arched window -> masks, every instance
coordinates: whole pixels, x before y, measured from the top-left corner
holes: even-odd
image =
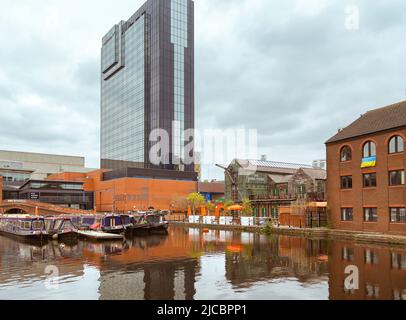
[[[352,160],[352,151],[350,147],[349,146],[345,146],[341,149],[341,152],[340,156],[341,162],[348,161]]]
[[[389,144],[389,152],[390,154],[403,152],[404,150],[404,139],[400,136],[394,136],[390,139]]]
[[[365,143],[363,147],[363,158],[373,157],[376,156],[376,144],[374,142],[370,141],[369,141]]]

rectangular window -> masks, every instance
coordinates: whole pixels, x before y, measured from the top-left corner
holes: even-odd
[[[341,189],[352,189],[352,176],[342,176],[341,179]]]
[[[399,289],[394,289],[393,292],[393,299],[396,300],[406,300],[406,289],[401,290]]]
[[[376,173],[366,173],[368,174],[363,174],[363,184],[364,188],[372,187],[376,187],[377,186],[377,182]]]
[[[379,298],[379,287],[378,285],[374,285],[369,283],[366,283],[365,289],[366,295],[368,298],[377,299]]]
[[[378,218],[377,208],[364,208],[364,221],[367,222],[377,222]]]
[[[343,247],[342,250],[342,260],[350,261],[354,261],[354,250],[353,248]]]
[[[389,185],[393,186],[400,185],[404,185],[405,183],[405,171],[403,170],[398,170],[394,171],[390,171],[389,174]]]
[[[390,221],[393,223],[406,223],[406,208],[390,208]]]
[[[353,221],[353,208],[342,208],[341,211],[341,217],[342,221]]]
[[[393,269],[397,269],[406,270],[406,254],[392,252],[392,267]]]
[[[377,253],[369,249],[366,249],[365,252],[365,263],[368,264],[378,264],[378,257]]]

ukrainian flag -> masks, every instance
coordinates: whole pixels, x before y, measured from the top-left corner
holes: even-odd
[[[377,157],[375,156],[372,157],[364,158],[362,160],[361,168],[365,168],[374,167],[376,166]]]

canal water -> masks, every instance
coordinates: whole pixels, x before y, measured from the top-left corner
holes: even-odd
[[[401,248],[389,248],[356,244],[347,242],[319,240],[282,236],[266,236],[252,233],[214,230],[207,232],[193,228],[171,227],[168,235],[154,235],[129,239],[124,242],[95,243],[82,241],[69,244],[50,242],[45,245],[27,244],[0,235],[0,299],[212,299],[216,300],[227,299],[321,299],[406,299],[406,250]],[[344,284],[348,276],[349,267],[359,289],[348,290]]]

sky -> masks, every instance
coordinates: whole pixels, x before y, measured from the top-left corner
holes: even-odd
[[[197,129],[256,129],[258,137],[258,157],[263,154],[270,160],[311,164],[312,160],[325,158],[324,141],[368,110],[388,105],[406,99],[406,0],[352,0],[195,0],[195,101]],[[145,0],[40,0],[0,0],[0,120],[0,149],[86,156],[86,167],[99,168],[100,66],[101,37],[115,24],[130,17]],[[204,179],[222,178],[224,174],[213,166],[204,166]]]

